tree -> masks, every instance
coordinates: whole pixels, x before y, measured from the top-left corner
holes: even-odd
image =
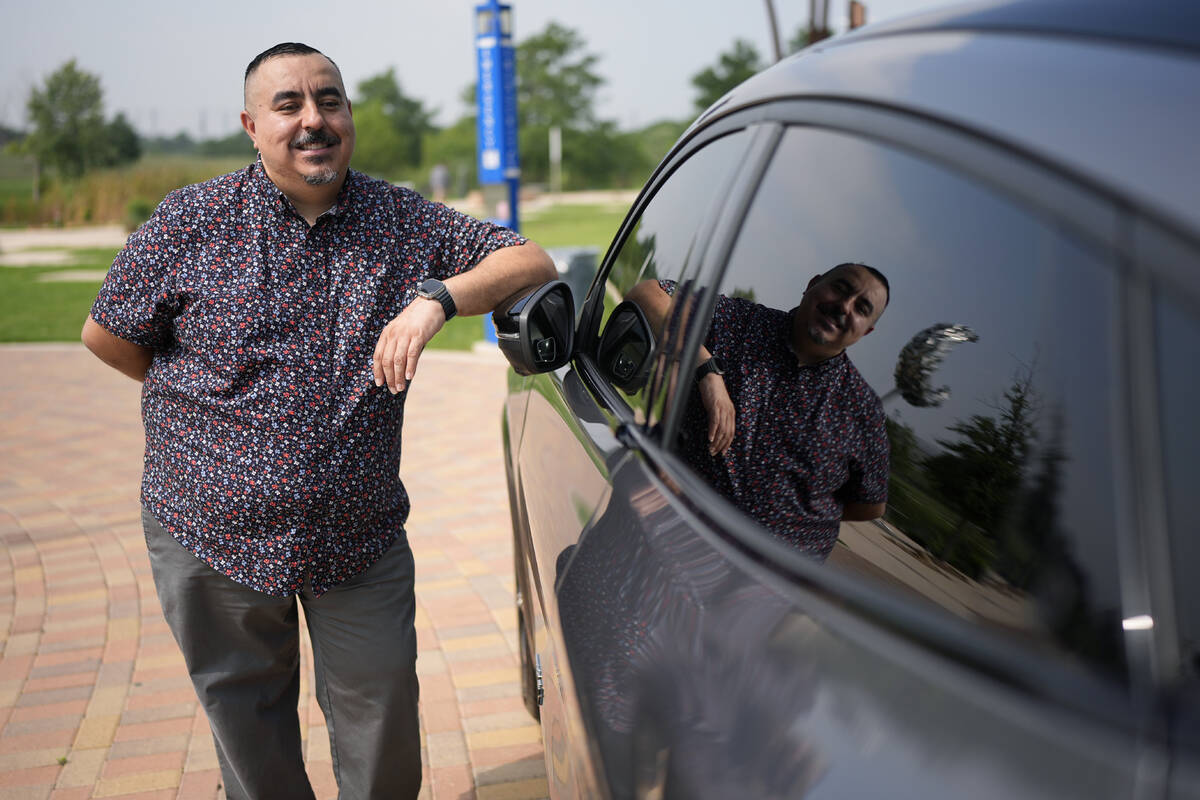
[[[370,77],[359,83],[354,107],[356,129],[361,135],[357,137],[355,161],[362,170],[379,174],[394,174],[405,169],[416,168],[422,161],[422,138],[434,129],[431,112],[425,109],[421,101],[404,95],[393,67],[383,72]]]
[[[202,156],[221,157],[244,157],[253,159],[256,153],[253,143],[243,130],[238,130],[223,137],[203,140],[194,144],[194,151]]]
[[[406,168],[411,167],[412,142],[398,129],[393,120],[385,111],[382,103],[377,100],[354,104],[356,139],[353,161],[355,168],[375,176],[390,179],[398,179]]]
[[[138,135],[123,114],[119,112],[107,125],[108,149],[105,164],[115,166],[135,162],[141,155],[141,145]]]
[[[541,31],[525,39],[516,48],[519,157],[524,181],[547,181],[549,174],[548,142],[550,128],[557,126],[563,130],[563,154],[565,182],[591,185],[591,177],[604,168],[605,157],[591,149],[593,145],[626,147],[623,142],[614,143],[613,124],[596,119],[594,108],[596,92],[605,80],[594,71],[599,57],[586,51],[586,43],[581,34],[552,21]],[[462,99],[475,113],[477,87],[473,84],[463,92]]]
[[[720,55],[716,64],[705,69],[693,76],[691,83],[699,92],[694,104],[699,112],[705,110],[733,88],[759,71],[763,68],[759,54],[753,44],[741,39],[736,39],[732,50]]]
[[[787,50],[789,54],[798,52],[806,47],[810,44],[811,32],[807,25],[798,27],[792,38],[788,41]]]
[[[1036,407],[1031,374],[1018,375],[1004,395],[1004,400],[997,409],[998,416],[971,415],[971,420],[950,425],[948,429],[960,435],[959,440],[937,440],[947,451],[927,461],[931,477],[949,503],[968,519],[992,535],[997,535],[1024,474],[1029,454],[1036,437],[1034,422]]]
[[[98,77],[78,69],[73,59],[48,76],[43,87],[32,89],[26,108],[34,128],[27,140],[28,150],[39,163],[69,178],[77,177],[90,168],[108,163],[111,157],[107,126],[103,116],[103,97]]]
[[[517,46],[516,61],[518,78],[517,93],[519,114],[518,121],[521,128],[548,128],[554,126],[587,130],[598,124],[593,109],[596,92],[605,80],[593,71],[599,57],[583,51],[586,45],[580,34],[552,21],[544,30],[524,40]]]

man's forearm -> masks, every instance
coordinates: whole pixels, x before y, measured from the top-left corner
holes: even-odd
[[[886,510],[886,503],[871,504],[867,503],[846,503],[843,509],[842,520],[847,521],[868,521],[882,517]]]
[[[551,257],[536,243],[528,242],[523,245],[502,248],[491,253],[472,269],[445,281],[459,314],[468,316],[487,313],[512,302],[537,287],[559,277]]]
[[[111,333],[89,316],[84,324],[81,334],[81,339],[91,352],[106,363],[126,375],[140,382],[144,379],[153,357],[153,351],[120,338]]]

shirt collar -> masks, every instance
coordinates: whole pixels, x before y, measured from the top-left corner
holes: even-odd
[[[817,375],[822,375],[828,372],[842,367],[848,359],[846,349],[836,355],[819,362],[808,364],[801,364],[792,344],[793,315],[796,309],[791,309],[784,318],[784,323],[779,330],[779,334],[782,346],[786,354],[786,360],[800,370],[807,370]]]
[[[362,175],[354,170],[347,168],[347,176],[332,207],[319,216],[339,217],[353,208],[355,200],[359,194],[358,187]],[[249,168],[256,186],[268,196],[274,198],[284,206],[299,215],[291,201],[281,189],[271,181],[262,163],[261,153],[257,153],[255,162]]]

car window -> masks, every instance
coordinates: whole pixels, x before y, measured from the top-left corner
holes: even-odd
[[[723,195],[721,191],[736,170],[746,146],[748,134],[740,130],[710,142],[682,162],[660,186],[616,252],[608,272],[603,297],[603,313],[597,324],[601,338],[592,344],[601,372],[627,397],[639,420],[645,420],[645,387],[659,343],[670,327],[661,325],[662,319],[643,321],[654,329],[647,343],[638,333],[638,320],[623,316],[618,320],[609,319],[638,283],[660,279],[684,280],[696,271],[699,248],[704,240],[704,222]]]
[[[1161,417],[1170,539],[1183,674],[1194,682],[1200,679],[1200,588],[1194,576],[1195,566],[1200,563],[1200,542],[1197,537],[1197,526],[1190,503],[1200,483],[1200,466],[1196,463],[1200,450],[1200,419],[1196,412],[1196,398],[1200,396],[1200,374],[1195,366],[1200,363],[1200,317],[1165,295],[1158,298],[1158,365],[1161,389]]]
[[[772,537],[836,569],[848,570],[941,606],[958,616],[1071,656],[1074,662],[1118,674],[1124,669],[1115,530],[1122,513],[1112,434],[1115,274],[1106,257],[994,191],[927,161],[867,140],[821,130],[794,128],[785,132],[733,247],[691,388],[673,447],[693,471]],[[724,371],[717,390],[706,389],[713,366]],[[734,431],[723,453],[722,429],[731,423]]]

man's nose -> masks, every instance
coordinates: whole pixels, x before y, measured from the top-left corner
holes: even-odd
[[[309,129],[318,129],[324,126],[324,120],[317,103],[313,102],[306,102],[302,111],[301,121],[304,128]]]

